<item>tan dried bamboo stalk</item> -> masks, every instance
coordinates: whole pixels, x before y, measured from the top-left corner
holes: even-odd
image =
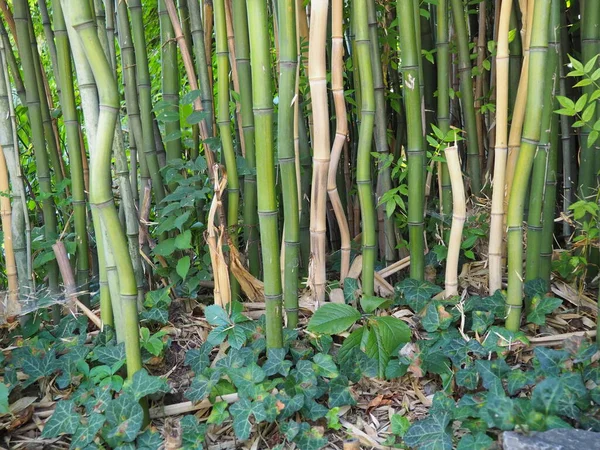
[[[342,285],[349,269],[351,248],[349,227],[337,187],[336,179],[338,166],[341,155],[348,133],[348,127],[343,82],[344,65],[343,58],[344,51],[343,44],[343,0],[333,0],[332,7],[332,60],[331,64],[332,70],[332,92],[335,106],[336,124],[336,133],[331,153],[331,159],[328,170],[327,191],[336,216],[341,238],[341,258],[340,281]]]
[[[4,234],[4,244],[5,264],[8,287],[8,303],[3,313],[8,317],[14,316],[19,312],[18,295],[18,284],[16,262],[13,246],[12,237],[12,215],[9,185],[8,170],[3,148],[0,145],[0,211],[2,227]]]
[[[466,217],[466,203],[463,179],[462,175],[460,162],[458,154],[458,147],[455,145],[446,148],[445,153],[447,163],[452,187],[453,205],[453,214],[452,223],[448,248],[447,262],[445,276],[445,296],[450,297],[458,294],[458,262],[461,244],[462,232]]]
[[[327,177],[330,160],[330,149],[329,116],[326,71],[326,47],[328,4],[328,0],[313,0],[311,4],[311,20],[309,44],[309,80],[312,110],[312,116],[314,120],[313,149],[313,170],[311,196],[310,230],[311,250],[311,259],[309,273],[309,284],[312,288],[317,307],[325,301],[326,275],[326,229]]]
[[[504,206],[506,166],[508,147],[507,140],[508,136],[509,66],[509,35],[512,0],[503,0],[501,7],[498,36],[498,45],[496,59],[497,86],[496,123],[496,136],[494,156],[494,168],[490,232],[488,256],[489,260],[489,293],[492,294],[502,287],[503,266],[502,261],[502,245],[504,233]]]
[[[507,210],[517,160],[521,143],[521,136],[523,128],[527,98],[529,72],[530,46],[531,29],[533,20],[533,11],[535,0],[520,0],[521,10],[523,17],[523,30],[520,32],[524,35],[523,56],[523,61],[520,79],[513,113],[508,142],[508,156],[506,172],[506,190],[504,206],[504,210]]]

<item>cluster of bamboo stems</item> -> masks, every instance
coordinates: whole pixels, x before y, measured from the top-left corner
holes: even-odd
[[[576,197],[594,196],[600,160],[587,143],[590,125],[574,135],[570,117],[554,115],[556,95],[576,95],[565,77],[567,54],[579,53],[584,64],[596,57],[600,46],[600,3],[590,0],[566,3],[559,0],[481,1],[476,14],[469,13],[463,0],[439,0],[435,6],[417,1],[312,0],[307,7],[302,0],[127,0],[39,0],[33,11],[28,0],[0,1],[0,191],[12,193],[0,201],[10,315],[15,315],[36,284],[31,258],[31,224],[43,224],[45,240],[53,242],[70,227],[76,236],[76,286],[86,293],[91,270],[98,271],[102,322],[116,328],[118,339],[126,343],[129,373],[141,368],[137,312],[152,275],[148,262],[152,241],[145,230],[152,212],[178,185],[164,183],[161,170],[167,163],[205,155],[216,201],[207,213],[199,203],[197,220],[221,227],[210,248],[230,270],[218,288],[227,290],[226,300],[244,297],[251,276],[264,280],[268,347],[283,346],[283,325],[296,328],[299,316],[298,296],[304,280],[317,307],[326,301],[333,265],[329,256],[339,251],[339,281],[343,284],[349,272],[354,242],[360,242],[362,294],[375,295],[377,265],[390,265],[410,252],[410,278],[425,279],[426,210],[439,207],[443,240],[447,241],[446,296],[458,294],[457,272],[468,198],[491,198],[489,253],[489,291],[501,290],[507,273],[507,327],[514,330],[521,326],[523,280],[550,279],[553,239],[566,237],[554,233],[559,183],[564,187],[560,206],[565,212]],[[198,93],[192,107],[203,118],[192,126],[192,145],[181,139],[183,122],[171,121],[159,126],[155,117],[153,92],[159,92],[168,112],[178,113],[180,94],[187,88]],[[22,175],[23,145],[20,141],[14,101],[27,108],[30,144],[35,154],[35,183]],[[402,182],[390,169],[407,163],[407,211],[390,214],[381,199]],[[152,77],[146,24],[148,10],[156,12],[160,31],[160,78]],[[446,159],[434,164],[426,157],[434,124],[446,138],[461,129],[465,140],[443,139]],[[57,212],[55,189],[64,178],[70,179],[71,206]],[[42,268],[51,293],[59,295],[59,269],[53,259]],[[524,220],[527,224],[526,271],[523,246]],[[38,17],[44,32],[44,46],[36,34]],[[581,16],[580,32],[567,28]],[[39,48],[49,53],[49,63],[43,65]],[[575,157],[577,141],[581,147],[580,171]],[[582,91],[591,97],[596,87],[588,84]],[[35,211],[27,204],[36,189]],[[62,115],[58,119],[51,113],[58,103]],[[237,174],[242,157],[248,171]],[[89,296],[82,295],[82,305],[89,306]],[[434,55],[435,71],[427,59]],[[565,224],[562,235],[573,231]],[[407,233],[397,225],[407,223]]]

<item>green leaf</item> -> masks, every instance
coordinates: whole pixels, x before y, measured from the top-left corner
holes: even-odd
[[[149,375],[145,368],[140,369],[132,377],[130,385],[127,386],[127,391],[137,400],[152,394],[159,393],[165,393],[169,391],[169,387],[166,380],[161,377],[153,376]]]
[[[587,94],[583,94],[577,101],[575,104],[575,111],[578,113],[580,113],[585,107],[587,103],[588,96]]]
[[[346,304],[353,303],[356,299],[358,295],[359,289],[358,284],[358,280],[354,278],[348,277],[345,278],[343,287],[344,297]]]
[[[153,252],[155,255],[159,255],[165,257],[169,256],[176,250],[175,243],[175,238],[169,238],[159,243],[154,247]]]
[[[343,332],[360,319],[361,315],[357,310],[350,306],[343,304],[327,303],[317,309],[308,323],[307,329],[312,332],[331,335]]]
[[[410,422],[407,417],[400,414],[393,414],[391,418],[390,423],[391,433],[399,437],[403,437],[406,433],[410,427]]]
[[[427,281],[421,281],[413,279],[405,279],[396,285],[395,288],[396,292],[402,294],[409,306],[417,313],[421,311],[432,297],[441,291],[441,288]]]
[[[343,427],[342,426],[339,420],[339,416],[338,416],[340,408],[338,407],[334,407],[329,410],[325,417],[326,417],[327,421],[328,421],[327,425],[328,429],[339,430]]]
[[[366,341],[365,353],[371,358],[376,359],[378,368],[377,372],[379,378],[384,378],[386,367],[390,359],[392,352],[398,348],[401,343],[409,342],[410,336],[410,330],[406,324],[401,320],[390,316],[384,317],[376,317],[369,321],[370,325]]]
[[[533,385],[535,382],[535,378],[532,372],[524,372],[520,370],[512,370],[507,377],[507,387],[508,393],[512,396],[516,395],[520,390],[529,385]]]
[[[479,381],[479,374],[474,366],[469,366],[471,367],[460,369],[456,374],[456,382],[458,386],[464,387],[470,390],[474,390],[477,388]]]
[[[482,379],[484,387],[493,393],[499,395],[504,393],[503,385],[501,380],[510,372],[510,368],[504,359],[500,359],[494,360],[477,360],[475,363],[477,370]]]
[[[575,110],[575,103],[570,98],[563,96],[556,96],[556,98],[559,102],[562,107],[569,110]]]
[[[202,444],[205,440],[207,425],[199,423],[197,417],[193,415],[187,415],[180,420],[180,423],[182,431],[182,441],[185,449],[202,449]]]
[[[391,300],[379,297],[373,296],[362,296],[360,300],[360,304],[364,312],[368,314],[372,313],[378,308],[385,308],[391,304]]]
[[[186,118],[186,122],[190,125],[194,125],[200,122],[208,117],[208,112],[206,111],[194,111]]]
[[[314,428],[310,428],[305,431],[299,434],[294,440],[299,448],[303,450],[318,450],[324,447],[328,442],[318,430]]]
[[[192,349],[186,352],[184,364],[190,367],[194,373],[198,374],[204,371],[210,364],[209,356],[210,350],[208,345],[204,344],[199,348]]]
[[[487,396],[487,400],[480,409],[479,414],[481,418],[485,421],[490,428],[499,428],[500,430],[507,431],[514,429],[516,418],[515,403],[512,399],[503,395],[497,395],[491,394]]]
[[[183,250],[188,249],[192,247],[191,242],[192,235],[191,230],[185,230],[184,232],[179,235],[175,238],[175,247],[178,249]]]
[[[263,382],[266,377],[264,370],[254,362],[245,367],[234,369],[229,369],[228,374],[240,394],[250,396],[254,396],[258,384]]]
[[[288,375],[293,362],[285,360],[287,352],[285,349],[281,348],[282,349],[270,349],[268,353],[268,357],[265,363],[262,368],[267,376],[272,376],[276,374],[279,374],[285,377]]]
[[[338,369],[334,362],[332,356],[321,353],[317,353],[313,358],[313,368],[316,374],[323,377],[328,378],[336,378],[339,374]]]
[[[185,280],[189,271],[191,263],[190,258],[190,257],[186,255],[179,260],[176,267],[176,271],[179,276],[184,280]]]
[[[363,334],[367,328],[364,327],[360,327],[351,332],[349,336],[345,338],[338,352],[337,357],[338,362],[341,366],[346,365],[347,360],[350,355],[351,351],[356,348],[360,348],[361,343],[363,339]]]
[[[55,410],[51,417],[45,424],[41,437],[47,439],[56,437],[62,434],[71,434],[75,433],[80,422],[80,416],[75,410],[75,405],[73,400],[62,400],[57,403]]]
[[[424,329],[429,332],[434,332],[440,329],[447,329],[452,321],[452,316],[445,310],[444,306],[436,302],[430,302],[427,307],[425,311],[425,315],[422,320],[422,324]]]
[[[563,363],[569,358],[569,354],[564,350],[556,350],[544,347],[535,347],[534,352],[535,356],[539,362],[541,369],[541,371],[544,376],[559,375],[563,367]]]
[[[348,405],[355,405],[356,401],[352,395],[352,393],[349,387],[349,381],[345,376],[341,376],[332,380],[329,384],[329,397],[328,404],[330,408],[343,406]]]
[[[217,305],[209,305],[205,310],[205,316],[210,325],[217,326],[222,326],[229,325],[230,321],[229,322],[229,317],[227,313],[221,306]]]
[[[598,54],[593,57],[585,64],[584,69],[583,69],[586,74],[590,73],[594,68],[599,55]]]
[[[3,383],[0,383],[0,415],[8,413],[10,411],[9,404],[8,400],[9,392],[8,386]]]
[[[220,401],[215,403],[212,408],[211,412],[207,420],[207,424],[213,424],[220,425],[231,416],[227,410],[228,403],[224,401]]]
[[[551,313],[562,304],[561,300],[557,298],[536,296],[532,300],[530,308],[530,312],[527,317],[527,321],[539,325],[543,325],[546,321],[546,315]]]
[[[196,99],[200,98],[201,94],[200,90],[192,90],[183,95],[181,99],[180,103],[184,105],[188,104],[192,104]]]
[[[184,394],[186,398],[194,402],[198,402],[205,399],[209,395],[211,391],[217,384],[221,378],[221,374],[220,370],[206,369],[204,373],[197,375],[192,381],[190,388]]]
[[[596,107],[596,103],[590,103],[585,109],[581,117],[582,121],[586,122],[590,122],[592,119],[595,112]]]
[[[85,425],[80,423],[72,437],[70,449],[80,449],[84,448],[93,441],[95,437],[105,423],[105,417],[101,414],[93,413],[85,419],[86,421]]]
[[[448,412],[432,415],[428,418],[414,423],[408,430],[404,436],[404,441],[409,447],[414,447],[419,450],[452,450],[452,436],[447,428],[451,417]]]
[[[138,449],[144,449],[151,450],[161,448],[163,445],[163,439],[161,433],[154,427],[148,427],[145,431],[138,436],[136,440],[136,444]]]
[[[106,410],[106,418],[111,427],[108,434],[109,437],[117,437],[126,442],[131,442],[135,440],[141,428],[143,420],[143,411],[138,401],[131,395],[126,393],[120,395],[117,399],[110,402]]]
[[[174,225],[181,231],[183,226],[191,215],[191,211],[187,211],[182,214],[176,217],[174,221]]]
[[[484,433],[480,432],[474,435],[470,434],[463,437],[460,441],[457,447],[457,450],[485,450],[490,448],[494,442],[494,440]]]
[[[248,398],[242,397],[230,407],[230,411],[233,417],[233,427],[236,437],[241,440],[246,440],[249,438],[251,431],[250,417],[252,413],[252,406]]]
[[[488,328],[493,324],[495,317],[493,313],[489,311],[473,311],[472,318],[471,330],[479,334],[479,335],[483,335]]]

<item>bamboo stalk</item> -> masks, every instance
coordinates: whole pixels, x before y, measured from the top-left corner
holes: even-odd
[[[486,1],[479,2],[478,21],[479,26],[476,49],[477,55],[477,65],[478,71],[476,76],[475,89],[475,104],[477,139],[479,152],[480,168],[486,167],[485,160],[485,149],[484,145],[485,135],[485,126],[484,115],[481,111],[482,101],[484,93],[484,78],[485,70],[483,66],[483,61],[485,60],[487,47],[486,32],[486,23],[487,19],[486,10]]]
[[[271,72],[262,68],[270,67],[269,37],[267,0],[248,0],[247,5],[252,14],[248,15],[248,21],[252,76],[253,108],[256,130],[258,215],[259,215],[261,245],[263,260],[266,312],[266,330],[267,348],[279,348],[283,345],[282,318],[282,288],[281,284],[279,239],[275,185],[275,170],[273,146],[273,109]]]
[[[331,159],[328,171],[327,191],[334,210],[341,237],[341,246],[340,283],[343,284],[349,270],[351,249],[349,227],[337,187],[336,176],[341,154],[347,139],[348,132],[347,115],[344,93],[343,79],[344,63],[343,58],[344,54],[343,31],[343,0],[332,0],[332,49],[331,64],[332,70],[331,81],[336,117],[336,132],[331,154]]]
[[[448,19],[449,13],[447,0],[438,0],[437,11],[436,43],[437,53],[437,62],[436,66],[437,70],[438,94],[437,113],[437,124],[443,135],[447,135],[450,130],[450,109],[449,74],[450,55],[449,48],[449,40]],[[441,175],[441,213],[443,221],[451,214],[452,202],[452,196],[450,178],[446,162],[440,162],[441,170],[439,171]]]
[[[309,271],[309,283],[314,293],[316,305],[321,306],[325,300],[326,274],[326,214],[327,192],[327,175],[330,162],[330,148],[329,116],[326,73],[326,36],[327,32],[328,0],[316,0],[311,3],[311,20],[309,44],[309,65],[308,69],[313,123],[314,123],[313,144],[313,167],[310,212],[311,259]]]
[[[399,23],[402,60],[402,68],[404,83],[404,96],[406,112],[407,132],[408,185],[409,190],[408,199],[408,210],[409,242],[411,258],[410,277],[421,281],[424,277],[424,260],[423,256],[425,246],[423,233],[424,229],[424,177],[425,155],[422,132],[423,127],[421,109],[421,96],[419,84],[419,55],[417,51],[414,21],[407,20],[401,26]],[[398,16],[413,17],[415,13],[412,0],[397,0]]]
[[[287,320],[287,327],[293,329],[297,327],[298,321],[298,278],[299,256],[299,209],[298,186],[296,175],[296,160],[294,148],[294,111],[297,98],[295,94],[297,67],[296,26],[295,4],[294,0],[278,0],[278,14],[277,18],[279,33],[279,52],[280,58],[278,126],[277,142],[283,201],[284,217],[283,255],[284,265],[283,281],[284,279],[283,299]]]
[[[541,115],[544,108],[543,89],[546,82],[546,71],[550,9],[550,0],[536,0],[531,33],[531,45],[530,64],[531,68],[528,79],[527,114],[524,125],[520,151],[515,173],[519,175],[514,178],[509,204],[507,217],[508,235],[508,279],[506,328],[512,331],[518,331],[520,323],[522,306],[523,268],[523,227],[522,222],[526,192],[535,154],[540,136]],[[550,108],[551,104],[544,107]]]
[[[6,274],[8,289],[8,302],[4,308],[0,312],[4,317],[12,317],[18,314],[19,310],[18,297],[18,291],[19,293],[16,263],[13,247],[12,224],[12,215],[9,182],[9,176],[3,147],[0,144],[0,213],[4,240],[3,241]]]
[[[509,29],[512,6],[512,0],[502,0],[496,60],[497,79],[496,128],[496,138],[494,154],[494,167],[492,201],[488,258],[489,258],[489,293],[492,294],[502,287],[503,266],[502,261],[502,246],[504,234],[504,206],[506,165],[508,150],[508,140],[509,80],[510,61],[509,54]]]
[[[452,186],[453,204],[453,214],[446,266],[445,279],[445,296],[448,297],[458,295],[458,264],[461,245],[462,232],[466,218],[466,201],[460,161],[458,154],[458,147],[456,145],[445,148],[445,154]]]

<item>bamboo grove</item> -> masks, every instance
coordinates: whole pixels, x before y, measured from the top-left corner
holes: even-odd
[[[467,252],[487,265],[484,291],[506,290],[506,327],[516,331],[524,322],[524,281],[542,279],[549,285],[554,250],[566,248],[585,261],[588,282],[598,273],[597,228],[599,117],[600,2],[592,0],[396,0],[178,0],[0,0],[0,184],[6,289],[5,316],[26,319],[41,295],[57,299],[69,279],[50,246],[66,241],[80,305],[95,306],[97,288],[102,322],[115,328],[119,340],[126,343],[128,373],[141,369],[138,316],[146,292],[161,284],[173,286],[181,297],[209,290],[215,303],[226,307],[233,299],[265,302],[267,347],[283,346],[283,327],[297,327],[303,301],[318,307],[335,300],[349,279],[360,279],[362,296],[391,295],[388,284],[401,278],[431,279],[433,247],[444,247],[445,297],[462,294],[457,274]],[[470,217],[483,218],[487,237],[475,256],[467,245]],[[55,321],[63,311],[53,306]]]

